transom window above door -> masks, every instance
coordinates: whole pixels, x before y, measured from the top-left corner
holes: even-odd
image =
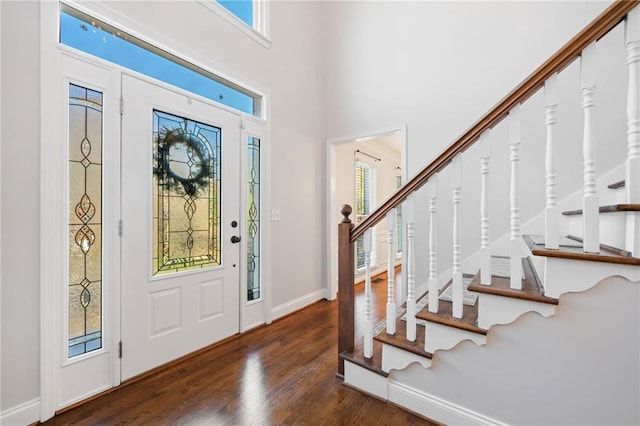
[[[239,85],[142,40],[124,32],[113,26],[98,20],[80,11],[62,3],[60,11],[60,27],[59,42],[63,44],[77,49],[193,93],[253,116],[262,117],[263,96]]]
[[[266,48],[270,47],[268,19],[268,8],[269,2],[266,0],[197,0],[205,7],[224,19],[228,22]]]

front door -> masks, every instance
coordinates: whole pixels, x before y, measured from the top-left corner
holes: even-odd
[[[121,379],[125,380],[239,332],[239,307],[240,165],[240,120],[238,115],[228,112],[200,99],[194,99],[186,93],[128,75],[122,75],[122,263],[121,326],[122,346]]]

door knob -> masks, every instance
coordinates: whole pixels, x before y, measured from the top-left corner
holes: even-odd
[[[231,243],[239,243],[241,240],[242,239],[238,236],[232,236],[231,239]]]

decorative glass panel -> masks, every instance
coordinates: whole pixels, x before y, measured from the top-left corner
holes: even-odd
[[[248,143],[247,186],[247,283],[248,292],[247,300],[250,301],[259,299],[261,295],[260,276],[260,139],[253,137],[249,137]]]
[[[216,127],[160,111],[154,110],[153,115],[154,194],[153,233],[154,250],[153,255],[153,275],[221,265],[220,223],[221,207],[221,181],[220,177],[221,129]]]
[[[69,358],[102,348],[102,204],[102,119],[103,93],[72,84],[69,88],[69,270],[68,304],[69,308],[68,327],[68,354]]]

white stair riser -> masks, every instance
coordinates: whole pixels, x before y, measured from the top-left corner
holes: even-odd
[[[615,213],[603,213],[599,214],[599,224],[600,228],[599,235],[601,244],[607,245],[618,248],[625,248],[626,227],[625,224],[626,214],[622,212]],[[583,238],[583,233],[582,227],[583,225],[583,219],[581,215],[568,216],[568,229],[565,230],[564,234],[574,235]]]
[[[345,360],[344,369],[344,383],[350,386],[358,389],[365,393],[373,395],[384,400],[388,400],[388,391],[387,378],[355,364]]]
[[[500,324],[508,324],[514,321],[526,312],[537,312],[543,316],[548,317],[555,314],[555,305],[548,304],[500,296],[480,293],[478,303],[478,326],[487,329],[493,325]]]
[[[382,370],[388,373],[393,369],[401,370],[405,368],[410,364],[415,362],[420,364],[425,368],[429,368],[431,364],[431,360],[414,353],[403,350],[394,346],[383,343],[382,356]]]
[[[471,340],[479,345],[485,344],[487,336],[456,328],[431,322],[427,322],[426,327],[426,343],[425,350],[428,352],[433,353],[437,350],[442,350],[451,349],[463,340]]]
[[[640,212],[627,212],[626,215],[626,236],[625,243],[623,247],[628,251],[632,253],[634,257],[640,257]]]
[[[576,260],[557,258],[545,258],[545,294],[549,297],[557,298],[561,295],[568,292],[579,292],[588,290],[605,278],[618,275],[624,277],[633,282],[640,280],[640,267],[632,265],[616,264],[601,262],[582,261]]]

